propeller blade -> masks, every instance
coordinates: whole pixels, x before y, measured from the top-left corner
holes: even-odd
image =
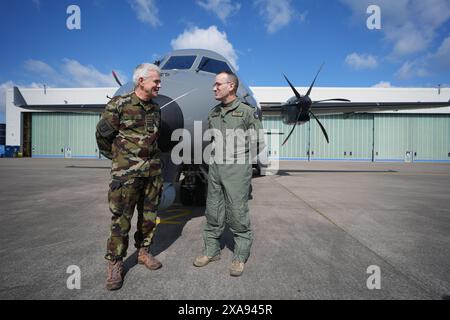
[[[329,142],[329,140],[328,135],[323,125],[322,124],[314,114],[310,111],[310,116],[311,114],[318,123],[324,135],[327,142],[328,144]]]
[[[301,111],[300,113],[299,111],[297,119],[294,125],[289,133],[289,134],[286,138],[282,144],[283,147],[285,144],[288,140],[294,131],[299,120],[301,115]]]
[[[338,101],[347,102],[351,102],[350,100],[341,98],[336,98],[334,99],[330,99],[315,101],[312,103],[317,103],[331,101]]]
[[[122,84],[119,79],[117,75],[113,69],[112,74],[115,80],[119,85],[120,86],[122,86]]]
[[[313,81],[306,95],[307,96],[309,97],[310,94],[317,78],[322,69],[324,65],[324,62],[319,69],[319,70],[316,75],[316,76]]]
[[[300,99],[301,97],[301,96],[292,84],[288,79],[286,76],[286,75],[283,74],[286,80],[290,86],[294,93],[297,98]]]
[[[282,144],[282,146],[284,146],[288,140],[295,129],[295,128],[297,124],[297,122],[296,122],[293,127],[289,133],[289,134]]]

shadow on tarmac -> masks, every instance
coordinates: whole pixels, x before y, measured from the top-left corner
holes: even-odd
[[[191,219],[197,218],[203,216],[205,208],[203,207],[187,207],[176,204],[168,208],[159,212],[158,217],[160,221],[156,229],[152,245],[150,247],[150,253],[154,256],[156,256],[168,249],[180,237],[185,226]],[[132,255],[128,256],[124,262],[124,275],[135,266],[137,265],[138,252],[136,249]],[[130,236],[130,245],[132,240]]]
[[[66,168],[75,169],[106,169],[111,170],[111,166],[96,167],[94,166],[77,166],[74,165],[70,166],[66,166]]]
[[[396,173],[399,171],[393,170],[279,170],[276,175],[283,176],[289,176],[291,172],[292,173]]]
[[[154,238],[154,241],[150,248],[150,253],[154,256],[156,256],[168,249],[180,237],[185,226],[191,219],[192,219],[204,216],[205,207],[185,207],[178,205],[174,205],[167,209],[161,211],[158,215],[160,222],[157,227]],[[230,251],[234,251],[234,242],[233,235],[228,226],[226,226],[220,240],[220,247],[222,251],[226,246]],[[124,276],[133,268],[137,265],[138,253],[136,249],[132,254],[128,256],[124,262]],[[132,237],[130,237],[130,246],[132,243]],[[199,254],[203,248],[198,248]]]

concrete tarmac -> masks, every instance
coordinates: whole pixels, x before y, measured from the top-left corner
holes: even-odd
[[[135,229],[136,216],[133,220],[128,256],[125,262],[127,271],[123,288],[112,293],[105,289],[106,267],[104,256],[111,215],[107,203],[110,161],[105,160],[15,159],[0,159],[0,299],[275,299],[449,299],[450,293],[450,164],[361,163],[337,162],[282,162],[278,175],[253,178],[253,200],[249,201],[254,239],[251,256],[241,277],[230,277],[228,270],[231,262],[233,245],[232,235],[226,230],[222,242],[222,259],[203,268],[193,267],[193,259],[201,253],[204,208],[175,205],[162,212],[151,251],[164,264],[160,270],[150,271],[137,264],[132,235]],[[73,282],[71,265],[80,269],[80,289],[68,289]]]

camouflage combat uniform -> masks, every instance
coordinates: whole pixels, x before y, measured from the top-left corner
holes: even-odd
[[[239,154],[239,148],[229,150],[221,155],[222,159],[217,159],[217,154],[213,155],[218,161],[209,165],[208,184],[208,191],[205,215],[206,221],[203,234],[204,242],[203,254],[210,257],[214,257],[220,253],[220,245],[219,240],[227,223],[234,236],[235,245],[233,259],[245,263],[249,256],[253,238],[250,222],[248,204],[248,196],[252,174],[252,164],[248,155],[254,145],[258,142],[264,143],[263,137],[258,134],[254,140],[244,145]],[[231,140],[236,141],[233,135],[239,128],[243,132],[253,129],[257,133],[263,128],[256,110],[237,99],[225,106],[221,104],[212,109],[208,116],[209,128],[218,130],[223,138],[223,146],[226,150],[226,144]],[[236,161],[238,157],[244,157],[245,163]],[[265,147],[260,144],[259,149]],[[256,156],[255,150],[252,155]]]
[[[107,242],[107,253],[105,258],[109,260],[117,260],[125,257],[128,246],[128,233],[135,206],[137,206],[138,216],[137,230],[134,236],[136,247],[149,247],[156,227],[157,209],[160,199],[163,181],[161,176],[160,153],[157,142],[160,130],[160,113],[159,106],[151,102],[143,102],[133,93],[113,98],[107,105],[98,124],[96,133],[97,143],[102,154],[112,160],[111,181],[108,196],[109,208],[113,215],[110,232],[110,236]]]

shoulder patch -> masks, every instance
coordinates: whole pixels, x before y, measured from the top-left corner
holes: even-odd
[[[255,119],[259,119],[258,109],[257,111],[256,109],[253,113],[253,115]]]

